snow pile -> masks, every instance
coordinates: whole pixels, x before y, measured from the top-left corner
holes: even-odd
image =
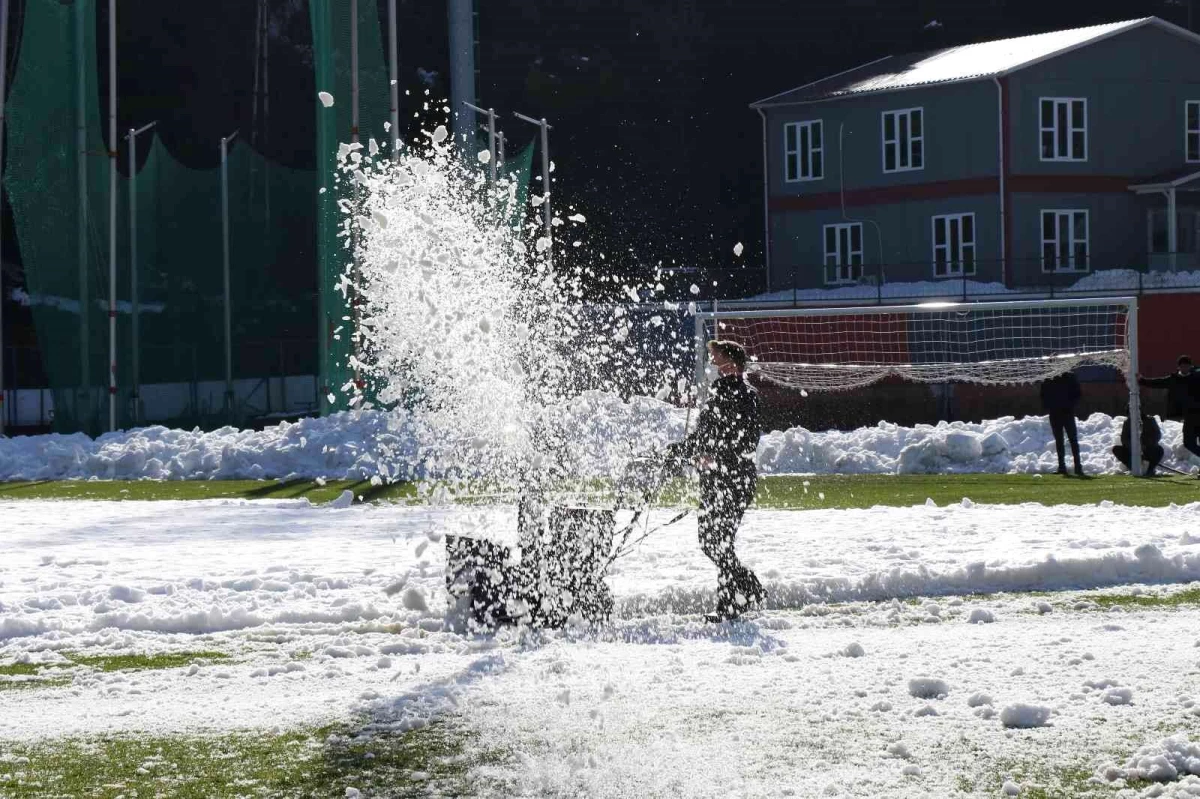
[[[1200,776],[1200,743],[1192,743],[1186,734],[1182,733],[1163,739],[1157,743],[1141,746],[1123,767],[1109,765],[1101,768],[1100,772],[1107,780],[1146,780],[1156,782],[1171,782],[1187,775]]]
[[[1017,728],[1021,729],[1047,726],[1053,710],[1047,706],[1019,703],[1014,703],[1003,708],[1000,713],[1000,719],[1003,726],[1007,728]]]
[[[411,413],[367,410],[281,423],[257,432],[226,427],[210,432],[152,427],[103,435],[94,440],[82,434],[0,438],[0,480],[83,479],[241,479],[326,478],[403,480],[446,475],[447,466],[469,474],[471,465],[430,459],[420,443]],[[856,430],[813,432],[800,427],[766,433],[759,442],[758,461],[762,474],[1033,473],[1053,471],[1057,464],[1051,431],[1046,416],[1006,417],[981,423],[954,422],[905,427],[885,422]],[[625,402],[610,394],[589,391],[569,401],[539,409],[537,424],[559,431],[562,440],[572,442],[569,465],[577,474],[612,477],[631,453],[656,451],[683,436],[688,412],[647,396]],[[1124,418],[1095,414],[1079,423],[1080,447],[1085,469],[1093,475],[1124,471],[1111,453]],[[1179,422],[1163,422],[1167,464],[1188,468]],[[474,439],[469,437],[460,447],[469,450]]]

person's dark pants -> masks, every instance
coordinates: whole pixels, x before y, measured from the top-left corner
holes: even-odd
[[[1055,442],[1060,470],[1065,468],[1064,433],[1069,442],[1074,462],[1077,468],[1081,467],[1076,419],[1072,410],[1051,410],[1047,414]]]
[[[1142,450],[1141,456],[1148,464],[1146,476],[1152,476],[1165,454],[1162,445],[1155,444]],[[1130,468],[1131,454],[1128,447],[1118,444],[1112,448],[1113,455],[1129,470]]]
[[[1183,419],[1183,428],[1182,432],[1183,444],[1186,449],[1198,457],[1200,457],[1200,412],[1194,411],[1186,413]]]
[[[735,614],[745,610],[750,603],[761,599],[764,593],[758,577],[740,562],[734,548],[735,536],[745,511],[754,497],[756,486],[756,473],[752,470],[740,470],[730,473],[723,473],[719,470],[702,472],[700,481],[701,501],[698,524],[699,540],[703,552],[718,568],[717,612],[724,614]]]

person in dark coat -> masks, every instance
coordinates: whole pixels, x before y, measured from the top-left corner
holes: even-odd
[[[1147,462],[1148,466],[1144,476],[1153,478],[1156,469],[1164,457],[1164,450],[1160,443],[1162,434],[1157,421],[1153,416],[1143,413],[1141,417],[1141,458]],[[1130,445],[1131,439],[1131,427],[1128,414],[1120,434],[1120,443],[1112,448],[1113,455],[1128,469],[1130,469],[1131,459]]]
[[[1200,459],[1200,373],[1195,371],[1190,357],[1182,354],[1177,361],[1177,372],[1163,377],[1155,378],[1138,377],[1138,384],[1145,387],[1164,388],[1168,389],[1168,418],[1181,418],[1183,425],[1183,446]]]
[[[683,440],[672,444],[667,451],[668,463],[679,465],[689,460],[695,463],[700,475],[699,541],[703,552],[719,568],[716,619],[733,619],[763,599],[765,592],[757,576],[739,561],[734,548],[735,536],[745,511],[755,495],[757,476],[755,455],[761,431],[758,392],[745,380],[746,352],[739,344],[727,341],[710,341],[707,348],[710,358],[720,375],[711,385],[710,394],[700,414],[696,429]]]
[[[1066,372],[1041,382],[1040,390],[1042,405],[1047,414],[1055,442],[1058,460],[1058,474],[1068,474],[1065,462],[1064,434],[1069,441],[1073,458],[1075,474],[1080,476],[1084,474],[1081,463],[1076,422],[1075,409],[1081,397],[1081,391],[1079,383],[1073,372]]]

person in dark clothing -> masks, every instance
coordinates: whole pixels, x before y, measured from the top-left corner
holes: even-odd
[[[1164,450],[1160,443],[1161,439],[1161,430],[1156,420],[1153,416],[1143,413],[1141,417],[1141,458],[1147,462],[1148,466],[1144,476],[1153,478],[1156,469],[1164,457]],[[1130,449],[1131,435],[1131,427],[1128,415],[1120,432],[1120,443],[1112,448],[1113,455],[1129,470],[1131,466],[1131,453]]]
[[[1081,397],[1081,390],[1078,380],[1072,372],[1067,372],[1041,382],[1040,390],[1042,405],[1047,414],[1055,442],[1058,460],[1058,474],[1067,474],[1065,462],[1064,433],[1070,444],[1076,475],[1084,476],[1080,458],[1075,410]]]
[[[1200,373],[1195,372],[1191,358],[1182,354],[1177,361],[1178,370],[1174,373],[1160,378],[1144,378],[1139,375],[1138,382],[1140,386],[1168,389],[1168,418],[1181,418],[1183,425],[1183,446],[1200,459]]]
[[[709,357],[721,376],[711,384],[709,397],[700,414],[696,429],[683,440],[672,444],[667,451],[668,462],[678,465],[690,460],[694,462],[700,474],[699,540],[703,552],[719,568],[716,619],[733,619],[763,599],[765,592],[757,576],[740,562],[734,548],[734,540],[743,515],[755,494],[757,478],[755,455],[761,431],[758,393],[745,379],[746,352],[739,344],[726,341],[713,341],[708,344]]]

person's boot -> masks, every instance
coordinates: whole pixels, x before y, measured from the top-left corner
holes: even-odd
[[[1076,461],[1074,471],[1075,475],[1082,477],[1086,475],[1080,463]]]
[[[1068,474],[1068,472],[1066,467],[1065,462],[1060,462],[1057,471],[1057,473],[1064,476]]]

